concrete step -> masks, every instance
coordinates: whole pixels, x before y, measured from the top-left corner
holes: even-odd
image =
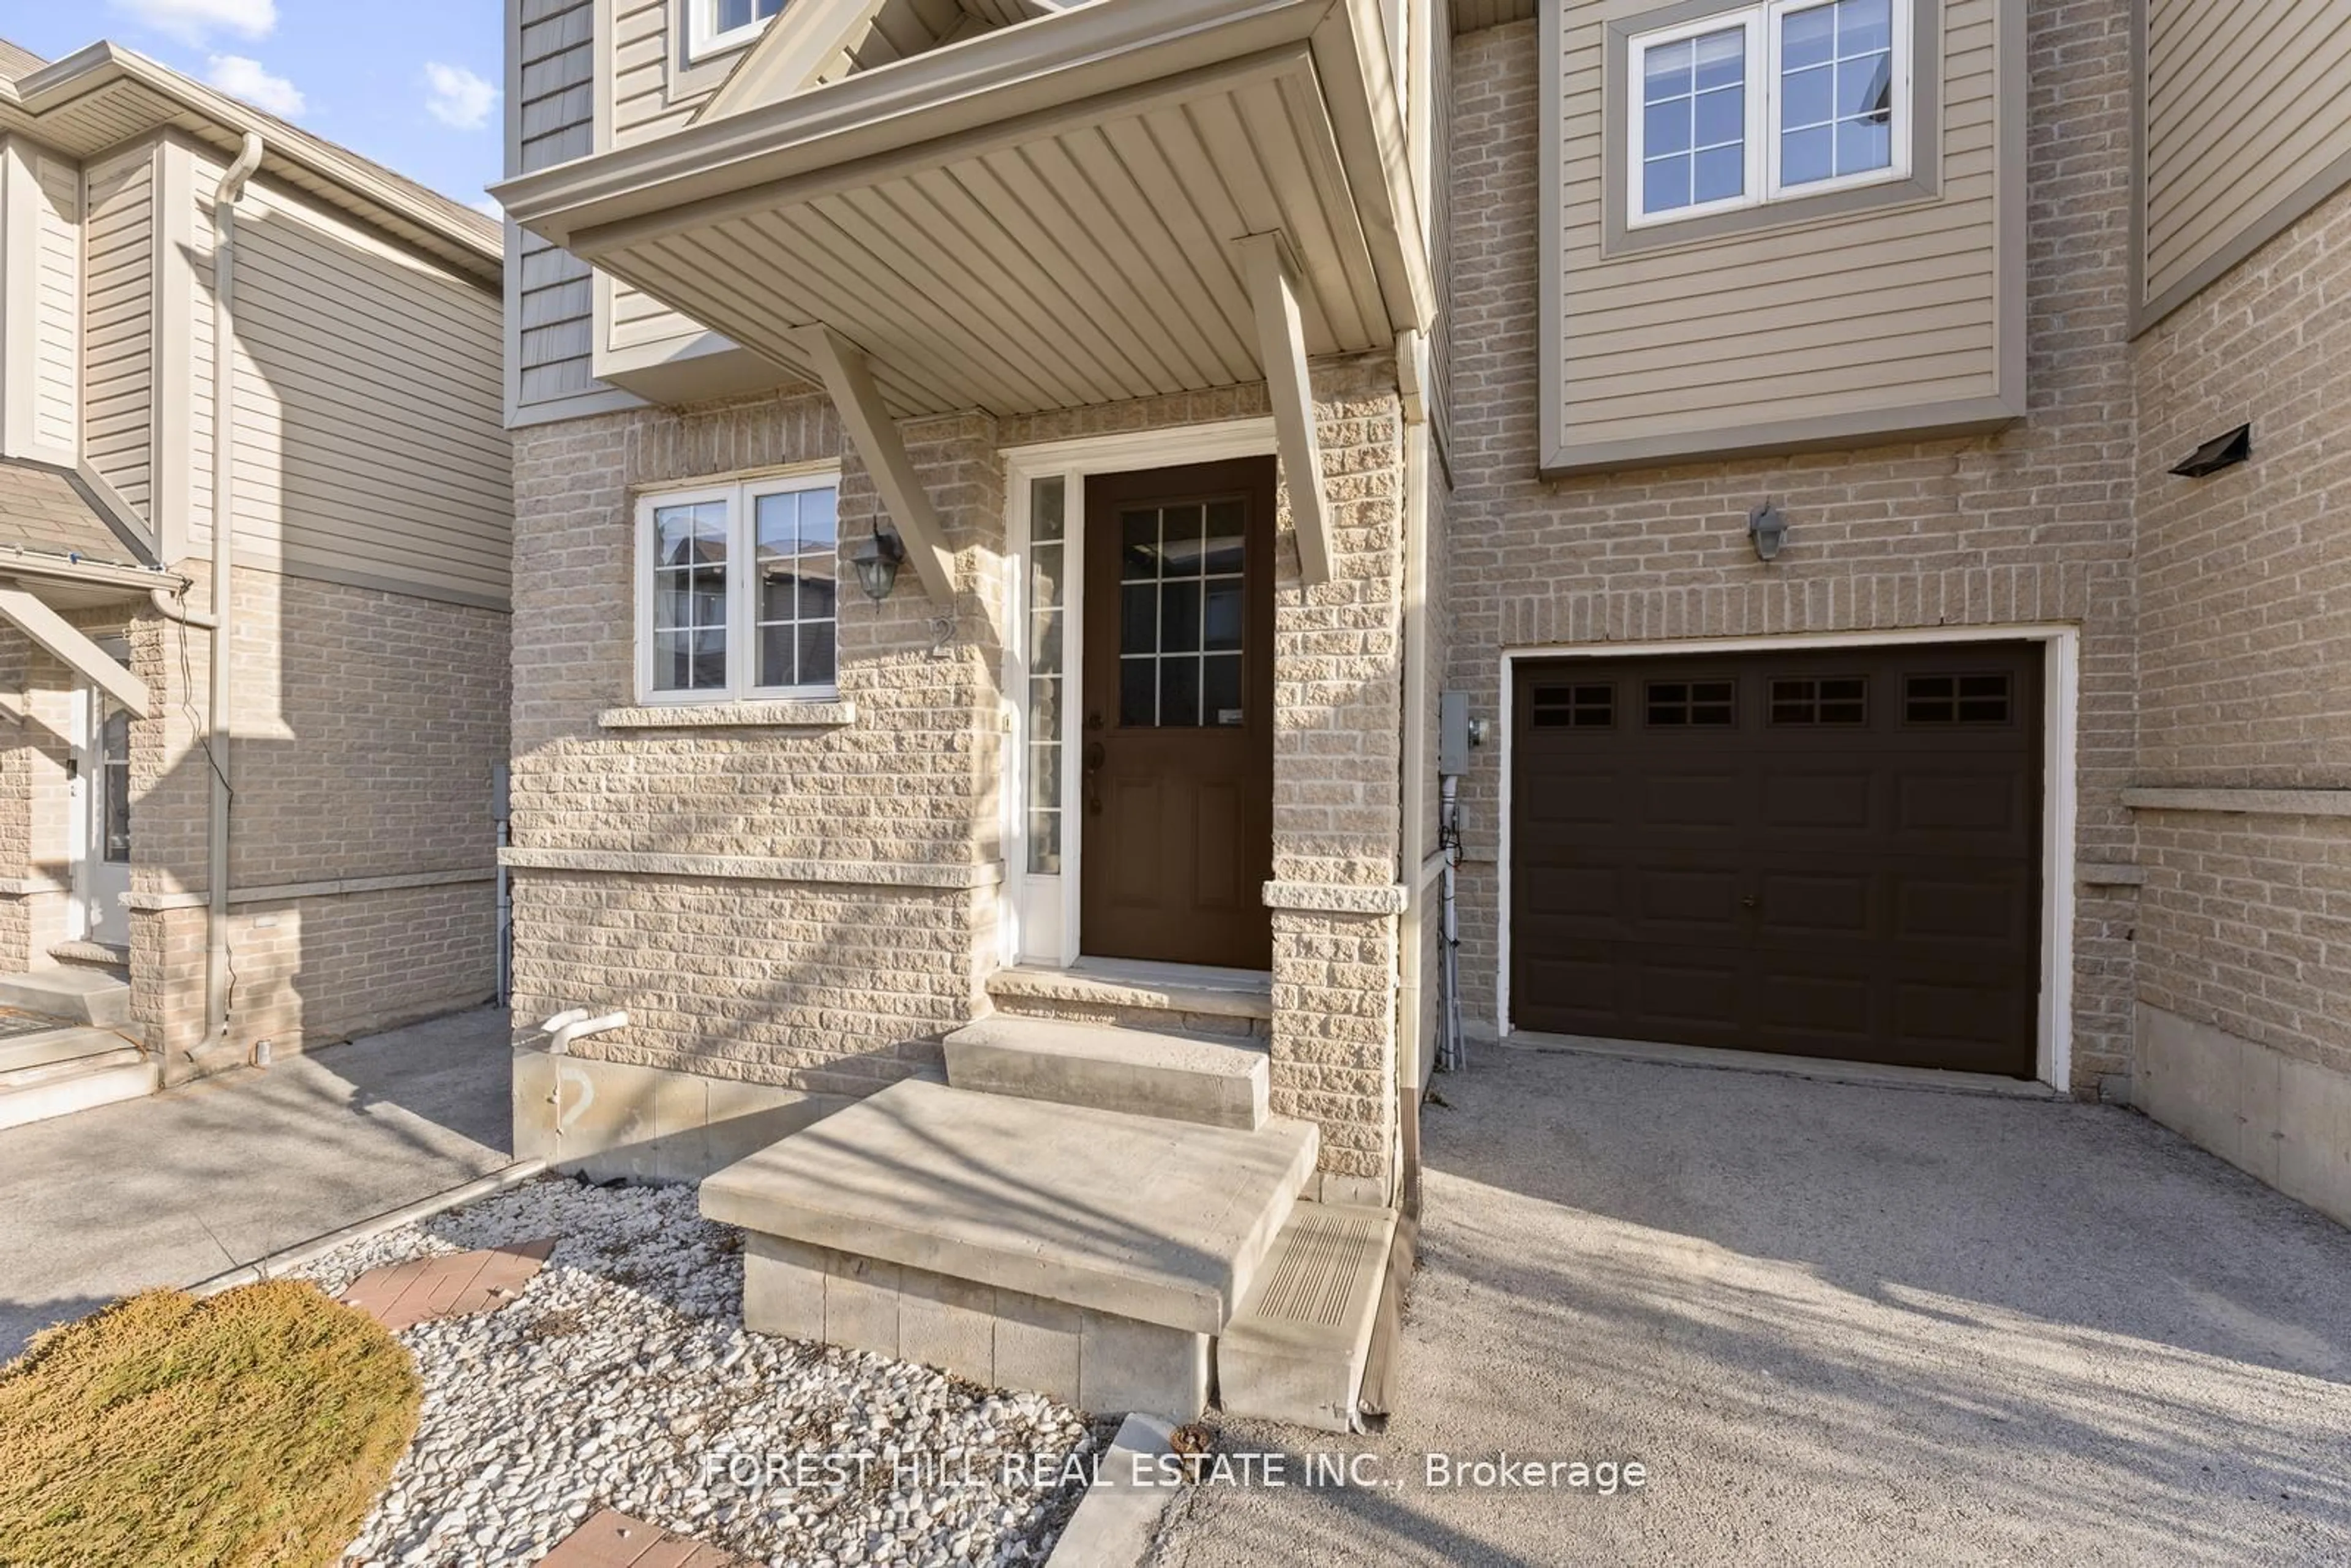
[[[77,1022],[110,1028],[128,1027],[131,1021],[131,991],[125,981],[97,968],[63,967],[0,977],[0,1008],[11,1008]]]
[[[1315,1168],[1320,1138],[1313,1124],[1277,1119],[1248,1132],[908,1082],[891,1087],[705,1179],[700,1190],[704,1215],[747,1230],[745,1321],[749,1329],[930,1364],[988,1386],[1040,1391],[1101,1414],[1140,1410],[1186,1420],[1207,1400],[1210,1341],[1231,1317]]]
[[[1164,1032],[1002,1016],[975,1023],[945,1038],[947,1082],[957,1089],[1249,1131],[1264,1126],[1269,1115],[1269,1058],[1266,1051],[1243,1041],[1204,1040]]]
[[[1357,1428],[1357,1402],[1373,1340],[1398,1217],[1393,1209],[1301,1202],[1296,1206],[1215,1349],[1220,1403],[1226,1415],[1275,1420],[1342,1434]]]
[[[133,1042],[110,1030],[84,1026],[62,1025],[53,1028],[0,1038],[0,1084],[5,1084],[12,1072],[106,1055],[126,1050],[136,1051]]]
[[[1265,972],[1085,959],[1068,969],[1020,966],[989,976],[986,986],[998,1013],[1065,1021],[1260,1040],[1270,1037],[1272,1013],[1270,976]]]
[[[161,1087],[161,1064],[126,1043],[120,1051],[17,1070],[0,1075],[0,1129],[15,1127],[152,1093]]]

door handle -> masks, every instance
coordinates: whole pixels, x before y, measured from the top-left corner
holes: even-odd
[[[1742,907],[1752,910],[1760,907],[1760,898],[1752,894],[1741,896],[1740,901]]]
[[[1089,743],[1084,751],[1083,758],[1083,767],[1089,773],[1096,771],[1103,767],[1106,759],[1106,752],[1102,741]]]
[[[1098,786],[1099,774],[1106,763],[1106,750],[1101,740],[1087,744],[1082,756],[1085,806],[1088,816],[1102,815],[1102,806]]]

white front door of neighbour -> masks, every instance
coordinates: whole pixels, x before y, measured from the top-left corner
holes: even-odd
[[[82,693],[83,732],[76,763],[73,795],[78,831],[77,876],[84,915],[85,939],[112,946],[128,946],[130,936],[128,898],[131,889],[130,714],[93,685]],[[99,645],[117,659],[127,663],[127,645],[118,639],[101,639]]]

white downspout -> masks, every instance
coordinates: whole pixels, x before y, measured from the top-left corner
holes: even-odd
[[[226,1044],[229,1022],[229,949],[231,791],[229,775],[233,716],[231,612],[234,562],[235,502],[234,422],[235,209],[266,150],[262,137],[248,131],[236,159],[223,174],[214,199],[213,420],[212,567],[210,643],[211,671],[207,746],[211,766],[208,834],[207,1020],[205,1044],[215,1047]]]

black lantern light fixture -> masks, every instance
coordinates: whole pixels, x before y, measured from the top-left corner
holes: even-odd
[[[903,544],[894,533],[884,534],[877,520],[871,538],[857,548],[852,558],[861,587],[868,598],[877,603],[887,599],[893,590],[899,569],[906,557]]]
[[[1769,500],[1750,510],[1748,521],[1748,532],[1756,555],[1761,561],[1771,562],[1779,556],[1786,541],[1789,527],[1787,515]]]

